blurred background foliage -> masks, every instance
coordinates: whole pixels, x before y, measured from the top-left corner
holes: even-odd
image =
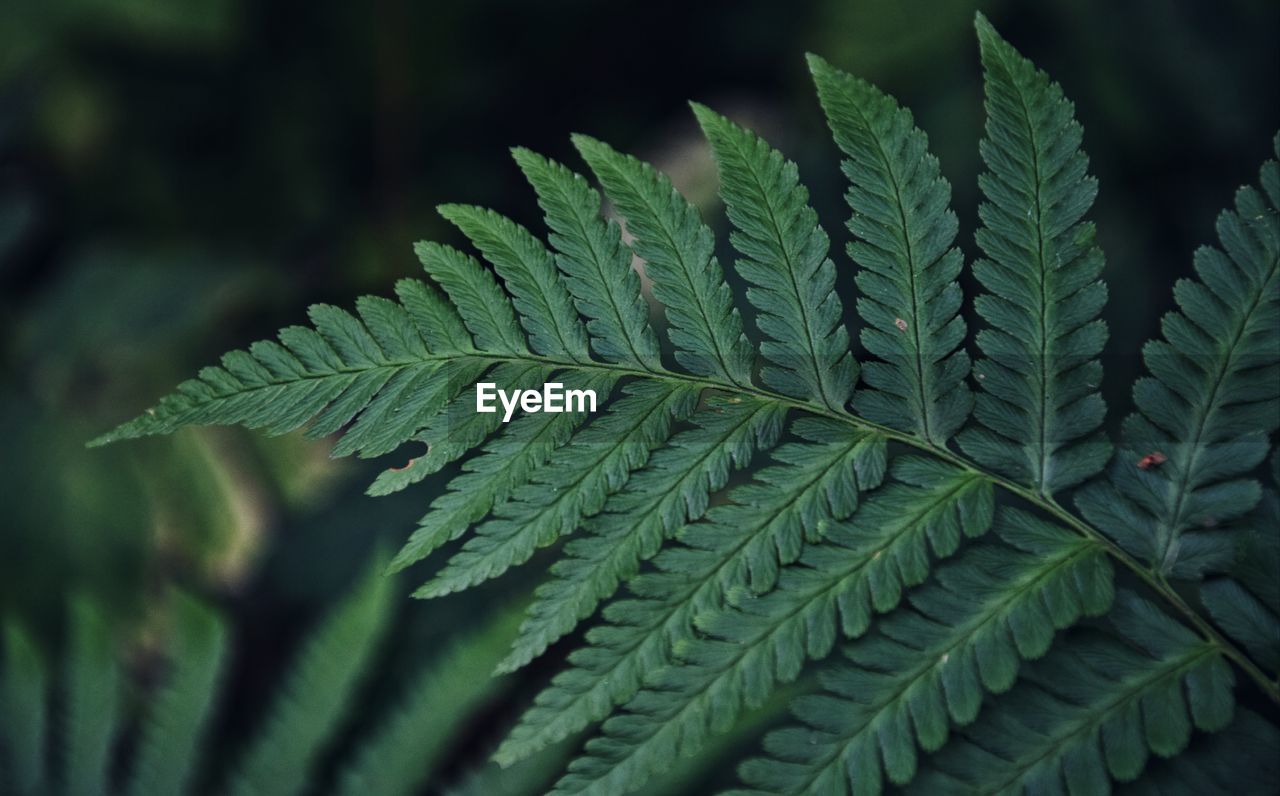
[[[537,229],[536,206],[505,151],[518,143],[573,163],[567,133],[585,131],[655,162],[715,217],[714,174],[684,101],[695,97],[753,125],[798,162],[843,263],[841,179],[801,57],[810,50],[881,85],[914,110],[953,185],[963,249],[973,255],[982,92],[971,15],[979,5],[1012,41],[1053,75],[1075,101],[1101,191],[1094,215],[1108,260],[1112,338],[1105,391],[1112,407],[1125,408],[1140,342],[1156,332],[1172,279],[1189,272],[1192,248],[1211,239],[1214,215],[1255,172],[1280,121],[1280,5],[1271,0],[1055,0],[1048,2],[921,0],[510,2],[163,0],[7,0],[0,21],[0,494],[0,614],[23,623],[51,656],[61,648],[69,593],[88,594],[112,620],[125,660],[143,660],[165,632],[163,590],[175,583],[223,606],[236,627],[226,726],[244,725],[304,633],[356,578],[376,541],[398,544],[449,474],[391,498],[367,499],[362,490],[379,469],[402,461],[333,462],[325,444],[214,429],[87,452],[83,441],[137,412],[216,355],[298,321],[309,302],[349,303],[359,292],[388,293],[395,278],[418,273],[410,242],[427,236],[456,241],[431,209],[444,200],[483,203]],[[565,750],[505,773],[483,765],[496,740],[558,664],[550,659],[444,711],[432,792],[487,793],[537,791]],[[395,628],[380,659],[379,687],[392,690],[487,616],[520,606],[537,580],[538,560],[511,579],[436,603],[399,601]],[[728,774],[714,757],[678,767],[653,792],[701,791]],[[449,676],[479,691],[489,670],[479,652],[442,657]],[[781,700],[716,749],[727,758],[778,711]],[[348,723],[348,744],[372,721],[360,709]]]

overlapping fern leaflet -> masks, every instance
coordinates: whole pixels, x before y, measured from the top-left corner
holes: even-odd
[[[1231,560],[1230,537],[1213,529],[1248,512],[1259,501],[1258,483],[1249,476],[1271,450],[1268,436],[1280,426],[1280,163],[1272,159],[1261,167],[1261,190],[1245,186],[1236,193],[1235,208],[1219,215],[1217,229],[1221,248],[1201,247],[1195,254],[1196,280],[1180,280],[1173,291],[1179,307],[1161,321],[1165,339],[1151,341],[1143,348],[1144,361],[1151,375],[1134,384],[1134,399],[1138,412],[1125,419],[1124,444],[1109,473],[1111,482],[1092,486],[1076,498],[1084,515],[1165,576],[1194,578]],[[1280,139],[1273,143],[1280,159]]]
[[[550,231],[550,241],[557,251],[556,260],[579,309],[589,319],[587,325],[596,352],[606,360],[649,370],[660,369],[657,339],[647,320],[647,311],[640,294],[638,275],[630,268],[631,254],[622,243],[620,230],[614,222],[606,223],[600,216],[600,196],[583,178],[562,165],[519,147],[514,152],[515,159],[536,191]]]
[[[470,540],[437,575],[417,592],[418,596],[435,597],[473,586],[527,560],[538,547],[546,546],[578,527],[580,521],[602,509],[606,496],[620,488],[632,471],[646,462],[650,451],[666,442],[675,420],[685,419],[697,403],[698,390],[678,385],[638,381],[624,388],[626,396],[612,405],[607,415],[597,419],[572,438],[568,446],[553,451],[546,466],[534,472],[528,482],[515,488],[506,502],[495,506],[493,518],[478,526]]]
[[[775,589],[757,598],[743,585],[732,589],[721,603],[694,616],[699,633],[677,636],[672,650],[680,664],[655,671],[641,691],[603,725],[601,736],[587,743],[587,754],[570,764],[570,773],[557,785],[556,793],[614,793],[658,769],[675,755],[693,753],[710,734],[730,727],[744,707],[758,707],[778,683],[793,681],[807,659],[825,657],[840,634],[853,637],[867,631],[873,612],[890,610],[898,603],[905,587],[920,584],[928,574],[930,553],[940,557],[954,553],[963,537],[982,535],[991,524],[991,487],[971,475],[929,460],[907,457],[894,464],[897,483],[876,491],[848,522],[832,521],[822,543],[808,546],[796,565],[784,568]],[[690,538],[701,528],[696,524],[689,529]],[[722,535],[729,529],[707,529]]]
[[[736,263],[738,273],[751,284],[746,297],[759,311],[757,324],[768,339],[760,343],[760,353],[770,363],[760,371],[764,384],[785,394],[810,399],[834,409],[843,409],[849,398],[858,370],[850,352],[848,333],[843,324],[841,302],[835,291],[835,265],[827,258],[828,238],[818,223],[816,213],[807,205],[808,191],[799,182],[796,166],[754,134],[699,104],[692,105],[717,161],[726,211],[735,228],[730,241],[744,257]]]
[[[960,347],[967,329],[958,313],[963,298],[957,279],[963,264],[962,254],[953,245],[958,223],[949,207],[950,185],[940,176],[937,159],[928,152],[927,135],[913,124],[911,114],[872,85],[840,71],[814,55],[808,60],[835,141],[847,157],[842,168],[851,186],[845,196],[853,212],[848,226],[857,239],[849,244],[848,256],[860,267],[855,280],[862,295],[856,304],[864,325],[860,337],[865,348],[883,361],[863,363],[861,376],[869,387],[855,394],[854,406],[861,415],[875,422],[911,432],[936,445],[943,445],[969,417],[973,398],[965,382],[970,370],[969,356]]]
[[[436,498],[405,546],[392,562],[391,569],[397,571],[425,557],[442,545],[462,536],[469,527],[483,519],[495,506],[505,504],[515,488],[528,483],[534,471],[545,463],[552,453],[567,443],[576,428],[586,420],[584,413],[568,412],[559,414],[542,413],[514,419],[505,433],[486,442],[478,455],[468,460],[463,473],[450,482],[445,493]],[[609,374],[590,374],[580,379],[569,373],[562,378],[567,389],[594,389],[599,394],[608,394],[615,381]]]
[[[985,357],[974,368],[982,390],[975,403],[975,416],[984,428],[971,428],[959,437],[962,448],[979,462],[1049,495],[1093,476],[1107,463],[1111,445],[1095,433],[1104,419],[1105,407],[1097,391],[1103,370],[1097,358],[1107,337],[1106,326],[1098,317],[1106,299],[1106,287],[1098,278],[1104,264],[1092,224],[1081,220],[1096,196],[1096,181],[1086,175],[1087,159],[1079,147],[1083,133],[1059,87],[1018,53],[979,14],[977,25],[984,69],[987,121],[981,152],[988,171],[978,179],[987,201],[979,208],[982,225],[976,239],[988,258],[974,263],[974,273],[986,291],[974,304],[988,324],[976,337]]]
[[[739,386],[750,386],[753,353],[731,292],[714,253],[715,239],[695,208],[674,189],[668,178],[646,163],[620,153],[590,137],[579,135],[573,137],[574,144],[603,186],[607,197],[625,219],[628,233],[634,238],[631,248],[643,260],[656,297],[665,311],[677,362],[693,373],[715,377]]]
[[[1014,685],[1021,659],[1036,659],[1046,652],[1055,632],[1086,616],[1099,616],[1111,606],[1111,568],[1101,546],[1012,508],[998,515],[994,533],[1006,544],[977,546],[937,570],[927,585],[908,594],[909,604],[878,623],[876,633],[847,647],[844,661],[823,672],[824,693],[798,699],[792,708],[804,725],[769,734],[764,744],[771,757],[744,763],[740,774],[753,793],[874,794],[882,792],[884,778],[899,786],[911,781],[917,769],[917,748],[932,753],[947,741],[950,725],[965,725],[976,719],[986,693],[1002,693]]]
[[[610,498],[601,513],[584,524],[585,537],[566,544],[563,558],[551,566],[552,579],[539,588],[511,655],[502,663],[502,671],[519,668],[593,612],[599,603],[613,594],[619,583],[635,574],[641,561],[652,557],[684,522],[700,518],[707,510],[710,495],[725,486],[731,467],[744,467],[757,449],[771,449],[780,435],[784,411],[767,402],[719,400],[690,418],[692,427],[672,437],[667,446],[657,451],[648,465],[631,478],[624,489]]]
[[[572,300],[563,282],[558,278],[554,258],[527,229],[489,210],[466,205],[442,205],[438,211],[461,230],[492,265],[512,297],[512,302],[529,337],[533,350],[540,354],[561,357],[580,362],[589,361],[586,330],[573,309]]]
[[[628,583],[633,598],[613,603],[603,611],[606,623],[587,632],[588,646],[570,654],[571,668],[557,675],[500,748],[497,758],[503,762],[515,761],[606,716],[615,704],[628,700],[639,690],[643,676],[671,662],[671,646],[694,633],[693,623],[696,616],[721,607],[731,590],[765,590],[777,580],[780,539],[800,553],[806,533],[815,537],[830,523],[847,517],[856,509],[858,491],[878,485],[885,467],[885,444],[878,436],[826,421],[802,418],[791,429],[803,441],[784,444],[771,453],[774,464],[756,473],[755,482],[732,489],[729,503],[710,509],[704,520],[687,526],[677,534],[681,545],[665,547],[654,560],[656,572],[642,573]]]
[[[1175,756],[1187,746],[1193,728],[1213,732],[1228,726],[1233,714],[1233,672],[1214,644],[1196,636],[1135,595],[1123,592],[1109,618],[1127,644],[1105,635],[1083,634],[1031,667],[1022,684],[1004,696],[973,725],[932,759],[931,768],[914,781],[911,791],[924,794],[960,789],[976,793],[1055,792],[1081,796],[1111,793],[1111,778],[1125,783],[1140,775],[1151,753],[1163,757]]]

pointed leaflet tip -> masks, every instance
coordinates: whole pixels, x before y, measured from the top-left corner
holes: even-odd
[[[707,106],[694,100],[690,100],[689,105],[700,125],[705,131],[708,123],[714,123],[715,120],[723,120],[724,117],[712,110]]]
[[[459,203],[443,203],[436,205],[435,209],[440,216],[446,220],[456,225],[459,217],[471,211],[479,210],[479,208]]]
[[[830,73],[834,68],[826,59],[814,53],[805,53],[806,62],[812,75],[816,76],[821,73],[826,74]]]
[[[585,157],[584,149],[598,149],[602,147],[608,147],[603,142],[589,135],[582,133],[570,133],[570,139],[575,148]]]
[[[521,169],[527,172],[527,167],[531,165],[536,165],[543,158],[531,149],[523,146],[513,146],[509,150],[514,160]]]
[[[989,21],[987,17],[978,11],[975,16],[975,27],[979,41],[981,53],[985,54],[992,49],[1004,50],[1008,54],[1018,55],[1017,51],[1005,40]]]

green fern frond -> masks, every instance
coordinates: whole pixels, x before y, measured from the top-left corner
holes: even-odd
[[[494,507],[494,518],[476,527],[473,536],[436,576],[414,594],[421,597],[437,597],[478,584],[528,560],[537,548],[547,546],[577,528],[582,519],[601,510],[606,496],[620,488],[631,472],[646,463],[650,451],[666,442],[671,433],[673,422],[689,416],[697,402],[699,391],[668,384],[636,382],[624,388],[625,395],[606,413],[573,437],[566,446],[552,452],[545,467],[534,472],[528,483],[515,487],[507,501]]]
[[[1217,232],[1222,249],[1202,246],[1195,254],[1196,280],[1179,280],[1173,292],[1179,308],[1162,319],[1163,340],[1150,341],[1143,349],[1144,362],[1152,376],[1140,379],[1133,388],[1137,412],[1125,419],[1124,446],[1109,471],[1110,482],[1093,485],[1076,498],[1082,514],[1166,576],[1198,578],[1209,565],[1231,559],[1229,539],[1211,529],[1246,513],[1259,501],[1259,485],[1248,477],[1270,451],[1268,435],[1280,427],[1280,163],[1270,159],[1261,168],[1261,191],[1247,186],[1237,191],[1234,211],[1226,210],[1218,217]],[[1280,139],[1274,144],[1280,159]]]
[[[719,400],[690,418],[692,427],[672,437],[667,446],[655,452],[649,464],[634,475],[623,490],[610,497],[601,513],[584,524],[585,537],[566,544],[563,557],[551,567],[552,580],[540,587],[511,654],[501,665],[498,671],[514,671],[542,653],[551,644],[592,613],[600,602],[612,595],[619,583],[637,573],[641,561],[652,557],[683,523],[699,519],[707,510],[710,495],[725,486],[731,467],[744,468],[757,450],[772,449],[781,433],[784,411],[764,401],[732,402]]]
[[[768,338],[760,344],[760,354],[772,364],[763,368],[760,375],[766,385],[787,395],[809,399],[841,411],[848,401],[857,375],[857,365],[850,354],[848,333],[843,324],[841,302],[835,291],[835,265],[827,258],[828,240],[808,202],[808,191],[799,181],[796,166],[750,131],[695,103],[692,108],[711,146],[721,176],[721,194],[735,231],[730,240],[744,259],[736,261],[737,272],[751,284],[746,297],[760,312],[755,322]]]
[[[893,473],[900,482],[876,491],[848,522],[832,522],[822,543],[807,547],[797,566],[785,567],[775,589],[757,598],[743,585],[735,585],[726,596],[727,610],[704,611],[694,617],[701,635],[676,636],[672,652],[681,665],[656,670],[620,713],[604,723],[600,737],[588,742],[585,755],[572,763],[568,774],[557,786],[556,793],[615,793],[660,768],[674,756],[693,753],[711,733],[728,729],[744,707],[759,707],[778,683],[794,681],[806,659],[825,657],[840,633],[852,637],[866,632],[873,612],[891,611],[907,586],[919,584],[927,577],[929,553],[943,557],[955,552],[963,537],[982,535],[991,524],[991,491],[981,480],[932,461],[907,457],[896,462]],[[690,526],[686,541],[702,526]]]
[[[603,720],[556,793],[622,793],[639,787],[677,754],[693,751],[846,639],[852,646],[827,677],[828,693],[797,702],[798,728],[769,736],[766,758],[742,769],[747,783],[767,792],[876,792],[909,785],[922,791],[1103,793],[1142,774],[1148,755],[1178,755],[1192,733],[1229,724],[1235,671],[1252,682],[1248,695],[1280,704],[1280,646],[1280,589],[1274,582],[1280,503],[1251,480],[1280,424],[1280,165],[1264,164],[1261,190],[1244,189],[1218,223],[1221,248],[1196,254],[1197,281],[1179,283],[1163,337],[1144,351],[1147,369],[1108,478],[1097,478],[1112,453],[1102,428],[1103,259],[1086,216],[1096,193],[1072,107],[1061,90],[977,17],[987,108],[980,221],[977,394],[971,392],[950,189],[910,113],[876,88],[813,57],[809,63],[847,175],[861,342],[872,357],[858,381],[827,239],[792,163],[754,134],[700,105],[692,106],[717,163],[731,240],[759,334],[760,371],[708,225],[662,174],[590,137],[572,138],[628,232],[601,215],[601,194],[571,169],[524,149],[513,150],[546,218],[547,244],[510,220],[470,205],[440,207],[489,263],[431,242],[416,246],[431,282],[401,281],[396,300],[360,298],[357,316],[326,305],[312,309],[313,325],[228,355],[148,413],[96,442],[225,422],[337,438],[333,453],[375,456],[409,443],[421,453],[375,480],[371,493],[391,493],[462,462],[391,567],[398,570],[471,533],[419,596],[439,596],[485,582],[581,530],[566,542],[500,670],[520,668],[594,614],[601,617],[494,755],[505,767]],[[281,710],[307,730],[261,743],[250,757],[245,789],[278,774],[295,790],[340,713],[359,669],[310,663],[330,697],[304,699],[296,680]],[[602,396],[594,412],[479,414],[469,388],[483,377],[508,391],[554,380]],[[407,765],[407,747],[383,735],[352,788]],[[334,629],[327,637],[367,653],[377,627]],[[383,596],[359,598],[348,613],[378,625]],[[1144,592],[1110,605],[1114,579]],[[654,329],[638,269],[652,280]],[[965,546],[995,522],[999,538]],[[1208,577],[1198,592],[1170,580]],[[751,466],[744,483],[730,486],[731,470]],[[1058,631],[1100,613],[1088,628]]]
[[[927,135],[913,125],[912,114],[873,86],[811,55],[808,61],[834,140],[847,157],[842,168],[850,186],[845,198],[853,211],[848,225],[856,240],[848,244],[848,256],[860,267],[855,279],[862,295],[856,306],[864,324],[860,337],[864,347],[883,361],[862,363],[862,377],[869,387],[855,394],[854,406],[867,419],[916,434],[934,445],[943,445],[967,420],[974,400],[965,382],[970,370],[969,356],[960,348],[967,330],[958,312],[963,298],[957,279],[964,261],[954,244],[958,221],[949,207],[950,185],[940,176],[937,158],[928,152]]]
[[[0,652],[0,738],[0,777],[11,785],[18,796],[35,796],[43,791],[46,780],[44,751],[47,743],[48,727],[46,708],[49,693],[47,669],[33,640],[15,619],[6,617],[3,623],[4,645]]]
[[[750,387],[753,354],[730,290],[714,254],[715,240],[710,230],[701,220],[697,211],[672,186],[668,178],[644,162],[617,152],[605,143],[577,134],[572,141],[603,187],[607,197],[625,220],[633,251],[644,261],[654,294],[664,309],[671,327],[668,334],[676,348],[675,360],[693,373],[715,377],[743,387]]]
[[[1105,613],[1111,603],[1111,568],[1101,546],[1014,509],[1001,510],[993,530],[1008,546],[979,545],[936,571],[928,584],[908,594],[909,605],[876,624],[879,631],[845,650],[847,661],[823,674],[825,693],[798,699],[792,708],[804,726],[771,733],[764,742],[770,758],[746,762],[739,771],[753,793],[798,794],[880,793],[882,777],[900,785],[909,782],[916,772],[916,746],[929,753],[946,743],[950,724],[967,725],[978,715],[985,693],[1001,693],[1013,686],[1020,660],[1043,656],[1055,632],[1081,618]]]
[[[111,630],[97,603],[83,596],[77,596],[71,604],[71,640],[64,676],[65,719],[63,729],[62,792],[68,796],[99,796],[109,790],[110,754],[119,727],[122,680]]]
[[[1053,792],[1082,796],[1111,793],[1111,780],[1131,781],[1141,773],[1151,753],[1166,758],[1177,754],[1187,746],[1193,727],[1210,732],[1224,728],[1232,721],[1234,675],[1214,645],[1192,634],[1134,595],[1122,592],[1109,618],[1130,645],[1100,635],[1075,639],[1029,668],[1025,681],[986,710],[981,718],[931,760],[933,768],[914,780],[911,791],[924,794],[942,792],[990,793]]]
[[[128,791],[133,796],[150,796],[154,794],[179,794],[191,792],[191,782],[198,769],[215,696],[222,674],[227,644],[227,628],[219,615],[190,596],[176,592],[172,596],[173,630],[170,650],[171,666],[165,683],[151,701],[144,723]]]
[[[512,150],[515,159],[536,192],[550,231],[549,240],[557,252],[556,260],[580,312],[589,319],[587,325],[594,349],[605,360],[647,370],[660,370],[657,338],[649,324],[637,274],[631,268],[631,252],[623,245],[619,226],[600,217],[601,202],[599,195],[584,178],[562,165],[522,148]]]
[[[308,786],[311,768],[343,718],[363,677],[368,673],[370,660],[391,616],[391,580],[383,576],[380,557],[350,595],[335,607],[307,640],[272,703],[265,720],[243,752],[225,790],[234,796],[252,796],[256,794],[297,794]]]
[[[974,301],[979,314],[991,325],[978,333],[977,341],[985,356],[974,368],[982,390],[975,403],[975,417],[985,428],[968,430],[958,438],[962,448],[976,460],[1047,495],[1096,475],[1110,457],[1111,445],[1094,433],[1104,420],[1105,406],[1097,391],[1103,370],[1097,359],[1107,337],[1106,326],[1098,317],[1108,294],[1099,277],[1104,264],[1092,224],[1081,220],[1096,196],[1096,179],[1086,176],[1087,158],[1079,148],[1083,132],[1060,88],[1003,40],[979,13],[977,26],[982,58],[988,119],[981,152],[988,171],[978,179],[987,201],[980,209],[982,224],[976,239],[988,258],[974,263],[973,272],[987,292]]]

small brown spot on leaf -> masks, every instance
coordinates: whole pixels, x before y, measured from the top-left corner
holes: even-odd
[[[906,332],[908,328],[908,324],[904,319],[900,318],[895,318],[894,325],[900,330],[898,331]]]
[[[1161,452],[1155,451],[1142,457],[1137,463],[1138,469],[1147,470],[1159,466],[1167,461],[1167,456]]]

